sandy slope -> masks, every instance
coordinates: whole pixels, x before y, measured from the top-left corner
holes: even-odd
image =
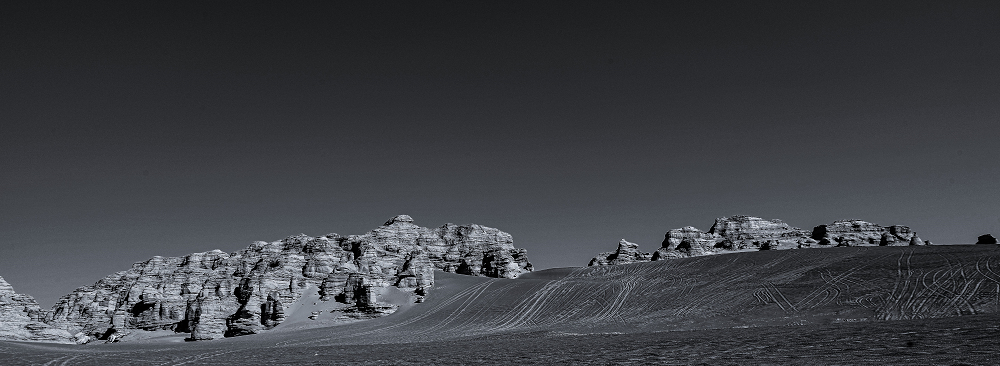
[[[385,318],[344,324],[320,319],[313,324],[305,318],[315,309],[331,306],[309,296],[289,308],[289,322],[265,334],[207,342],[160,344],[130,344],[87,347],[0,344],[0,355],[30,363],[61,357],[74,363],[97,364],[142,355],[142,359],[170,364],[235,361],[234,356],[285,354],[292,359],[304,357],[303,350],[336,347],[367,347],[380,357],[390,357],[393,349],[411,348],[418,344],[456,355],[488,353],[488,349],[441,348],[440,344],[467,344],[483,337],[528,345],[532,342],[563,342],[574,337],[640,337],[656,333],[666,340],[678,336],[693,337],[685,331],[736,332],[740,329],[763,329],[776,334],[802,332],[806,329],[878,329],[893,326],[903,320],[972,316],[994,318],[1000,307],[1000,246],[939,246],[935,247],[866,247],[754,252],[605,267],[563,268],[536,272],[516,280],[473,277],[438,272],[436,284],[426,302],[403,307]],[[338,325],[312,329],[305,328],[326,324]]]

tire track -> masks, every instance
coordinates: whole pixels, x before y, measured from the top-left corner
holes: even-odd
[[[413,333],[422,335],[430,333],[445,327],[453,321],[467,309],[484,293],[485,293],[493,282],[486,282],[486,286],[483,286],[472,293],[456,308],[449,313],[447,317],[436,324],[423,330],[415,332]]]
[[[237,352],[236,350],[223,350],[225,351],[207,352],[203,353],[193,356],[182,358],[183,362],[176,362],[169,364],[172,366],[177,366],[186,364],[190,364],[196,362],[201,363],[201,361],[205,361],[210,358],[213,358],[227,354]]]

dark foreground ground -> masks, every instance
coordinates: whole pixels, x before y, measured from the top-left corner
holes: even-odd
[[[437,273],[435,285],[426,302],[403,308],[388,317],[330,327],[294,328],[294,313],[282,326],[263,334],[202,342],[183,342],[184,333],[153,340],[83,346],[0,342],[0,365],[194,365],[461,364],[665,364],[751,365],[774,364],[847,365],[918,364],[925,365],[1000,365],[1000,246],[942,246],[938,247],[866,247],[753,252],[594,268],[570,268],[541,271],[516,280],[486,278]]]
[[[776,326],[756,328],[661,332],[630,334],[568,334],[556,332],[515,333],[440,342],[419,342],[396,344],[316,346],[277,346],[273,343],[253,342],[216,342],[199,344],[155,345],[112,345],[86,348],[22,343],[0,342],[0,357],[5,365],[113,365],[117,364],[176,365],[210,364],[215,365],[322,365],[335,364],[368,365],[397,364],[401,365],[524,364],[641,364],[773,365],[784,364],[857,365],[905,364],[910,365],[1000,365],[1000,317],[993,315],[975,315],[943,319],[895,321],[819,326]]]

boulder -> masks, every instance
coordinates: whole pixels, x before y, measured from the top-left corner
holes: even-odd
[[[977,240],[976,244],[998,244],[998,240],[990,234],[985,234],[978,237]]]

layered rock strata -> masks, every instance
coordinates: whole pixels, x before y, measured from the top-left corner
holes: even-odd
[[[6,340],[33,341],[68,343],[75,341],[74,337],[66,330],[55,328],[43,322],[45,314],[33,297],[15,292],[12,286],[0,276],[0,339]]]
[[[342,310],[346,315],[364,313],[366,318],[393,311],[393,305],[381,303],[381,295],[387,291],[401,291],[411,294],[411,299],[418,301],[434,283],[434,270],[478,276],[513,278],[532,269],[524,249],[514,249],[511,235],[497,229],[474,224],[461,226],[449,224],[433,229],[416,226],[408,215],[398,215],[367,234],[346,236],[335,234],[313,237],[302,234],[271,242],[258,241],[241,251],[229,253],[216,250],[179,257],[157,257],[133,265],[131,269],[113,274],[61,298],[46,319],[49,323],[72,332],[80,332],[97,337],[109,334],[109,328],[119,331],[134,329],[151,330],[167,329],[190,333],[189,340],[203,340],[257,333],[274,327],[284,320],[284,308],[299,299],[309,288],[317,288],[324,301],[336,300],[346,304]]]
[[[661,246],[650,257],[632,256],[627,253],[637,253],[638,249],[624,250],[620,243],[617,252],[606,252],[591,260],[590,265],[600,265],[623,264],[635,262],[707,255],[729,252],[752,250],[777,250],[818,247],[873,245],[892,246],[926,244],[916,233],[906,226],[897,225],[886,227],[860,220],[840,220],[828,225],[817,225],[811,232],[790,226],[780,220],[767,220],[756,217],[740,215],[716,219],[712,227],[706,232],[691,226],[670,230],[666,234]],[[624,253],[629,260],[614,261],[620,254]]]

